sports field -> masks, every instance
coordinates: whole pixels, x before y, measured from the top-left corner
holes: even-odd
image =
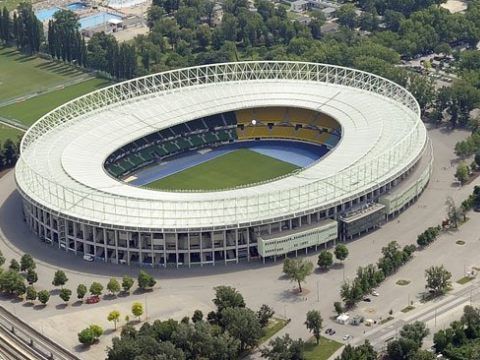
[[[68,86],[60,90],[57,90],[6,106],[0,107],[0,116],[19,121],[28,126],[32,125],[37,120],[42,116],[57,107],[75,98],[111,84],[109,81],[101,79],[91,79],[74,85]]]
[[[0,47],[0,101],[14,98],[45,91],[53,87],[65,84],[80,77],[88,76],[83,72],[69,65],[53,62],[34,56],[29,56],[22,54],[13,48],[7,47]]]
[[[145,187],[161,190],[218,190],[256,183],[278,177],[289,173],[299,168],[294,165],[256,152],[248,149],[238,149],[198,165],[179,172],[148,184]]]
[[[14,141],[19,137],[23,135],[23,132],[14,128],[7,126],[3,124],[0,124],[0,143],[4,144],[5,140],[10,139]]]

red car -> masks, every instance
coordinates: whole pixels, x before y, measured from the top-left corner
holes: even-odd
[[[96,295],[92,296],[91,296],[86,299],[86,303],[89,304],[94,304],[99,302],[100,301],[100,297]]]

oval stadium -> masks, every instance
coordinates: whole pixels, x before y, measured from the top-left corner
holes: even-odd
[[[204,265],[256,260],[269,261],[289,255],[303,254],[360,236],[393,218],[415,201],[427,184],[432,171],[432,150],[415,98],[402,87],[386,79],[357,70],[322,64],[291,62],[238,62],[180,69],[126,81],[94,92],[67,103],[44,116],[34,124],[23,138],[15,175],[18,190],[22,196],[25,221],[40,240],[88,259],[123,264],[159,267]]]

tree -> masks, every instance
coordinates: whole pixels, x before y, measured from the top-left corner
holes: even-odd
[[[203,320],[203,315],[202,311],[197,309],[198,310],[195,310],[193,315],[192,318],[192,322],[195,323]]]
[[[129,293],[134,283],[134,279],[128,276],[123,276],[122,281],[122,287],[124,292]]]
[[[349,344],[346,345],[340,356],[335,359],[337,360],[377,360],[378,356],[377,352],[374,349],[371,345],[367,339],[364,344],[354,347]]]
[[[447,211],[447,215],[451,224],[456,228],[458,227],[458,223],[459,223],[464,215],[462,209],[457,207],[453,199],[449,196],[446,201]]]
[[[115,278],[111,278],[107,284],[107,290],[113,295],[115,295],[120,291],[121,287],[119,282]]]
[[[135,301],[132,305],[131,311],[134,316],[138,318],[140,318],[143,314],[143,307],[142,303],[136,302]]]
[[[338,316],[339,315],[343,313],[344,313],[345,309],[343,307],[342,303],[337,301],[338,302],[334,302],[334,306],[335,312],[336,312]]]
[[[338,9],[337,13],[338,23],[350,29],[354,29],[357,25],[357,18],[356,9],[354,5],[352,4],[345,4],[347,5],[343,5]]]
[[[67,283],[68,279],[64,271],[60,270],[57,270],[54,275],[53,282],[52,280],[52,285],[57,286],[63,286]]]
[[[79,284],[77,288],[77,298],[79,299],[83,299],[87,292],[87,287],[83,284]]]
[[[139,272],[137,280],[138,284],[138,287],[143,290],[145,290],[154,286],[155,286],[156,282],[154,278],[150,275],[144,271],[143,270]]]
[[[317,345],[319,342],[321,333],[322,325],[323,320],[319,311],[315,310],[311,310],[307,312],[305,324],[308,330],[313,334],[316,339]]]
[[[110,312],[107,317],[107,320],[113,322],[115,330],[117,329],[117,324],[120,319],[120,312],[116,310],[114,310]]]
[[[224,309],[221,314],[222,316],[222,324],[225,330],[232,336],[240,341],[240,350],[243,351],[248,348],[252,348],[255,346],[262,335],[262,328],[255,313],[250,309],[243,307],[238,307],[234,308],[230,307]]]
[[[50,295],[49,291],[45,290],[42,290],[37,293],[38,300],[44,305],[46,305],[49,300],[50,296]]]
[[[32,284],[38,281],[38,276],[34,269],[29,269],[27,270],[26,279],[29,284]]]
[[[271,360],[297,360],[304,359],[304,343],[301,339],[295,340],[291,339],[289,335],[286,334],[282,337],[277,337],[269,342],[269,348],[265,347],[260,350],[262,357]]]
[[[5,257],[4,257],[2,252],[0,250],[0,266],[3,266],[6,260]],[[1,166],[1,161],[0,164]]]
[[[301,282],[305,282],[306,277],[312,273],[313,269],[313,264],[309,261],[300,258],[294,259],[286,258],[283,264],[283,271],[291,281],[295,281],[298,283],[299,291],[302,292]]]
[[[317,264],[320,268],[324,269],[326,269],[329,267],[333,264],[333,255],[329,251],[323,250],[323,252],[322,250],[318,256],[318,259]]]
[[[243,297],[240,292],[238,292],[235,288],[228,286],[218,286],[214,288],[215,292],[215,298],[211,301],[216,305],[218,313],[221,313],[224,309],[229,308],[245,307],[246,305]]]
[[[271,307],[265,304],[263,304],[257,312],[257,316],[260,324],[262,328],[268,325],[269,320],[273,317],[274,313],[275,313]]]
[[[97,282],[93,282],[90,287],[89,290],[90,294],[94,295],[99,296],[102,294],[103,290],[103,285]]]
[[[25,280],[22,275],[20,275],[17,271],[13,270],[7,270],[7,271],[0,273],[0,291],[10,294],[22,295],[26,292]]]
[[[459,182],[463,185],[468,180],[469,176],[469,168],[467,164],[463,161],[459,163],[456,170],[455,176]]]
[[[99,337],[103,334],[103,328],[97,325],[93,324],[88,327],[88,328],[84,329],[79,333],[78,334],[78,339],[80,343],[87,345],[91,345],[97,341]]]
[[[72,291],[71,290],[66,288],[62,288],[60,291],[59,296],[63,301],[67,303],[70,299],[72,294]]]
[[[19,272],[20,270],[20,265],[16,259],[11,259],[10,266],[9,264],[9,269],[14,271]]]
[[[36,265],[34,261],[32,256],[28,254],[23,254],[25,255],[22,255],[20,263],[20,269],[21,271],[34,270],[36,267]]]
[[[451,285],[451,273],[446,270],[443,265],[439,266],[432,266],[425,270],[426,284],[426,288],[432,290],[433,294],[436,295],[445,293]]]
[[[335,248],[334,252],[336,259],[340,261],[344,261],[348,256],[349,252],[347,247],[343,244],[338,244]]]
[[[36,300],[37,296],[37,292],[33,286],[28,286],[26,289],[26,300],[32,301]]]
[[[423,340],[429,334],[429,330],[426,326],[424,322],[416,321],[411,324],[407,324],[403,326],[400,332],[400,336],[407,339],[411,340],[417,344],[417,349],[421,348]]]

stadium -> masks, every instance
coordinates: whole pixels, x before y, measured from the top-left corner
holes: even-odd
[[[41,240],[67,252],[105,262],[156,267],[187,266],[259,260],[267,261],[290,255],[303,254],[357,237],[380,226],[397,215],[415,201],[428,183],[432,171],[433,153],[415,98],[402,87],[386,79],[360,71],[331,65],[295,62],[239,62],[194,67],[155,74],[116,84],[73,100],[45,115],[32,126],[22,140],[20,157],[15,172],[17,187],[23,199],[23,210],[26,223]]]

